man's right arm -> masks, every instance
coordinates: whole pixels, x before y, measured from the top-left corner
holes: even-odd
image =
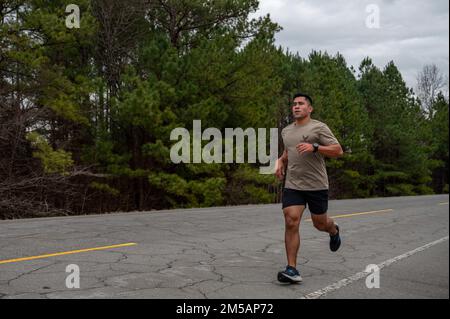
[[[283,164],[286,165],[287,165],[288,159],[288,154],[287,150],[284,150],[284,151],[281,157],[280,158],[280,162],[281,160]]]
[[[287,150],[285,150],[282,155],[277,161],[276,172],[276,176],[281,180],[283,180],[284,179],[285,169],[288,163],[288,154]]]

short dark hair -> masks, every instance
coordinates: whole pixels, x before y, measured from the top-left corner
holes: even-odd
[[[302,93],[298,93],[294,95],[293,100],[294,100],[299,97],[304,97],[308,101],[311,106],[313,105],[313,101],[312,99],[309,95]]]

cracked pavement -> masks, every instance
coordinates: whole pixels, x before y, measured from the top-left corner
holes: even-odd
[[[363,270],[370,264],[377,264],[449,235],[448,195],[330,201],[330,216],[390,209],[394,211],[336,219],[342,230],[343,247],[335,254],[328,250],[328,234],[318,232],[307,219],[310,213],[304,214],[301,226],[301,247],[298,260],[304,283],[294,285],[282,285],[276,279],[276,273],[286,265],[284,242],[284,220],[280,205],[257,205],[101,215],[4,221],[0,221],[0,261],[59,252],[127,243],[133,242],[138,245],[12,263],[0,264],[0,298],[34,299],[75,298],[172,298],[187,299],[220,298],[239,299],[282,298],[290,299],[302,297]],[[364,279],[324,296],[324,298],[449,298],[449,247],[446,241],[382,269],[379,289],[366,289]],[[80,267],[80,289],[68,289],[65,285],[67,276],[66,267],[74,263]]]

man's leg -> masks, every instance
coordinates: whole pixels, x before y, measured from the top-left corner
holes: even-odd
[[[317,230],[324,232],[326,232],[333,236],[337,234],[338,231],[335,224],[333,219],[329,218],[327,213],[323,213],[325,214],[311,214],[312,220],[314,225]]]
[[[307,200],[313,223],[316,229],[320,231],[326,232],[333,236],[338,233],[338,229],[337,229],[333,219],[329,218],[327,213],[328,209],[328,190],[324,190],[322,191],[312,191],[306,193]]]
[[[297,256],[300,245],[300,239],[299,228],[301,219],[306,206],[306,201],[301,191],[285,188],[283,191],[283,211],[285,218],[285,245],[288,265],[284,271],[280,271],[277,276],[278,280],[283,283],[296,283],[303,282],[299,272],[296,268],[297,262]]]
[[[305,209],[305,206],[291,206],[287,207],[283,210],[285,218],[285,245],[288,263],[289,266],[296,268],[297,264],[297,255],[299,250],[300,244],[300,238],[299,229],[300,223],[303,213]]]
[[[332,252],[336,252],[340,248],[341,244],[340,230],[338,225],[332,219],[328,217],[326,213],[324,214],[312,214],[312,219],[315,227],[320,231],[329,233],[330,237],[330,242],[329,247]]]

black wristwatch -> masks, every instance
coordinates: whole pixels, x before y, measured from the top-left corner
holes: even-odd
[[[321,146],[317,143],[314,143],[313,145],[314,149],[314,153],[317,153],[319,150],[319,146]]]

